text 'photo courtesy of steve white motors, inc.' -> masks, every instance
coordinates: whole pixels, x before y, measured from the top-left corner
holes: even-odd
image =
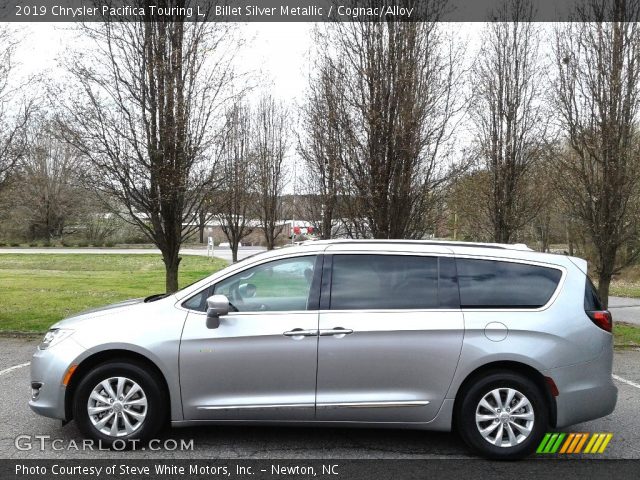
[[[80,475],[97,478],[134,477],[171,477],[175,476],[196,477],[244,477],[260,475],[271,477],[292,476],[306,477],[329,476],[335,478],[339,476],[340,464],[275,464],[266,462],[241,464],[235,463],[220,465],[180,461],[180,463],[153,463],[149,462],[144,464],[108,463],[101,465],[58,464],[52,461],[50,465],[43,465],[31,466],[18,464],[15,468],[15,474],[20,477],[27,476],[36,476],[65,478],[69,476]]]
[[[640,0],[0,0],[0,480],[279,479],[393,480],[435,478],[638,478],[640,461]]]

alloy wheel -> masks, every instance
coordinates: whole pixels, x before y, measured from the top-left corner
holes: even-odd
[[[138,383],[128,378],[119,376],[105,379],[94,387],[87,402],[87,412],[90,420],[94,427],[100,432],[111,437],[121,437],[129,435],[138,430],[144,422],[148,411],[147,398],[143,390]]]
[[[479,432],[486,441],[498,447],[512,447],[521,443],[527,439],[533,430],[535,420],[535,416],[532,404],[526,396],[517,390],[510,388],[496,388],[483,396],[476,408],[475,420]]]

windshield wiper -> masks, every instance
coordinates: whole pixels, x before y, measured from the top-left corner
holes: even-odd
[[[155,301],[168,297],[169,295],[168,293],[164,293],[162,294],[157,294],[151,295],[145,298],[144,299],[144,303],[147,303]]]

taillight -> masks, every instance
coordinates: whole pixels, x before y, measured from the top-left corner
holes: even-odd
[[[612,332],[612,316],[610,312],[606,310],[599,310],[597,311],[587,311],[586,313],[595,325],[608,332]]]

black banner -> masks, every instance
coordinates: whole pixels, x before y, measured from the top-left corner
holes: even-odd
[[[504,0],[189,0],[185,2],[142,0],[0,0],[0,21],[41,22],[143,21],[158,18],[182,19],[187,21],[250,22],[312,22],[335,21],[429,21],[462,22],[491,21],[498,19],[495,14],[505,5]],[[533,8],[533,15],[529,20],[547,22],[575,20],[584,21],[596,20],[603,21],[619,20],[624,21],[638,21],[640,0],[530,0]],[[184,4],[178,9],[175,4]]]
[[[221,478],[261,480],[293,478],[298,479],[337,479],[344,480],[462,478],[466,480],[478,478],[552,478],[560,475],[563,480],[605,477],[619,479],[636,478],[640,468],[640,460],[614,460],[558,459],[535,459],[513,462],[493,462],[477,459],[401,460],[229,460],[184,459],[132,460],[32,460],[0,459],[0,478],[7,480],[65,479],[74,480],[99,479],[103,480],[158,479],[168,480],[181,479],[211,480]]]

